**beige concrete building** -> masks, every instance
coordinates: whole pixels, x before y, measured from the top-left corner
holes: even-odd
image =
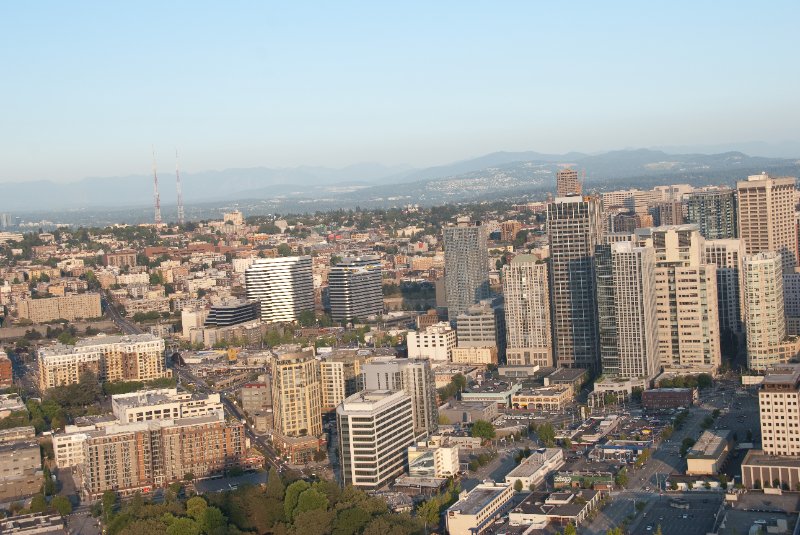
[[[503,267],[503,285],[506,332],[506,356],[509,365],[528,365],[533,364],[545,367],[553,366],[553,353],[550,314],[550,289],[547,264],[543,258],[533,255],[518,255]]]
[[[187,392],[178,392],[176,388],[148,390],[112,396],[112,412],[121,424],[154,420],[179,419],[202,416],[223,412],[223,407],[219,393],[213,393],[206,395],[200,395]]]
[[[697,441],[687,453],[687,475],[717,475],[721,470],[732,447],[731,431],[727,430],[705,430]]]
[[[705,264],[703,256],[704,242],[697,225],[686,225],[659,227],[637,230],[635,237],[637,245],[654,247],[656,254],[656,304],[658,332],[659,361],[664,370],[679,373],[708,373],[715,374],[721,363],[717,289],[716,266]]]
[[[423,359],[441,362],[447,362],[451,360],[452,356],[452,349],[456,347],[457,341],[456,331],[446,322],[441,322],[427,328],[423,331],[410,332],[407,336],[408,356],[413,359]]]
[[[556,193],[558,197],[565,197],[569,195],[580,195],[582,188],[578,176],[577,170],[570,168],[557,170],[556,177]]]
[[[721,330],[740,335],[744,332],[743,315],[742,275],[743,271],[742,260],[744,256],[744,245],[741,239],[717,239],[704,241],[704,260],[706,264],[714,264],[717,270],[718,309]]]
[[[643,190],[633,189],[631,190],[618,190],[602,193],[602,203],[605,211],[615,208],[622,208],[629,212],[633,212],[640,215],[647,215],[649,207],[655,203],[665,200],[662,192],[654,190]]]
[[[81,294],[72,294],[61,297],[56,297],[37,299],[25,299],[18,302],[17,308],[20,319],[28,319],[34,323],[42,323],[62,319],[70,321],[88,318],[100,318],[102,314],[100,295],[96,293],[85,293]]]
[[[470,491],[462,491],[457,502],[447,509],[446,515],[447,531],[450,535],[479,535],[492,526],[489,520],[500,514],[509,504],[514,494],[513,486],[508,484],[496,483],[488,481],[478,485]]]
[[[498,354],[496,346],[479,347],[469,346],[467,347],[457,347],[452,349],[452,362],[456,364],[465,364],[485,366],[491,364],[498,365]]]
[[[297,353],[282,354],[272,361],[272,401],[275,433],[287,439],[306,437],[319,437],[322,433],[322,388],[319,363],[309,350]],[[293,457],[302,456],[300,452],[294,452]]]
[[[87,371],[94,373],[100,382],[127,381],[146,381],[167,376],[164,353],[165,345],[164,340],[149,334],[118,336],[100,336],[81,340],[74,346],[58,344],[40,349],[38,353],[39,369],[39,386],[41,391],[58,386],[78,383],[82,374]]]
[[[368,361],[368,356],[357,351],[341,350],[322,355],[319,363],[322,389],[322,410],[327,411],[332,411],[348,397],[363,389],[361,374],[363,365]]]
[[[747,180],[737,182],[739,238],[744,241],[745,251],[748,255],[764,252],[775,252],[781,255],[784,273],[791,273],[798,264],[798,250],[797,227],[795,219],[795,188],[796,179],[792,177],[773,178],[763,172],[759,175],[749,176]]]
[[[23,439],[0,444],[0,503],[16,499],[25,498],[38,492],[42,484],[41,456],[39,444],[34,439]]]
[[[773,365],[788,362],[800,353],[800,340],[796,337],[787,338],[787,332],[784,308],[783,275],[783,265],[780,253],[765,252],[744,257],[744,321],[746,328],[747,356],[748,368],[762,371]]]
[[[565,385],[553,385],[553,386],[533,388],[525,388],[513,394],[511,401],[513,408],[532,410],[557,411],[566,407],[574,398],[574,390],[571,386]]]

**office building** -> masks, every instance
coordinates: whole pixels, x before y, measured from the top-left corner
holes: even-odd
[[[427,328],[423,331],[413,331],[408,333],[407,337],[408,357],[414,359],[423,359],[440,362],[446,362],[451,361],[452,353],[452,349],[456,347],[457,340],[456,331],[446,322],[441,322]]]
[[[341,322],[350,321],[356,318],[363,320],[370,316],[381,315],[383,310],[382,275],[380,258],[376,256],[343,258],[339,263],[331,267],[328,275],[330,308],[331,319],[335,322]]]
[[[22,319],[27,319],[34,323],[43,323],[58,320],[74,321],[79,319],[96,318],[102,317],[102,312],[100,294],[96,293],[83,293],[63,296],[37,299],[22,299],[17,304],[18,315]]]
[[[488,480],[479,484],[470,491],[462,491],[457,502],[447,509],[446,513],[447,533],[451,535],[479,535],[491,527],[493,523],[492,520],[508,508],[515,493],[512,485],[497,483]]]
[[[433,447],[428,446],[424,441],[415,445],[409,446],[407,451],[408,461],[408,469],[410,477],[437,478],[442,478],[455,477],[459,471],[459,460],[458,447],[447,447],[445,446]]]
[[[565,168],[557,171],[556,176],[556,193],[557,197],[565,197],[571,195],[580,195],[582,188],[579,179],[577,170],[570,168]]]
[[[260,305],[259,301],[229,300],[217,305],[212,305],[205,319],[204,326],[209,327],[224,327],[254,321],[261,318]]]
[[[401,390],[410,396],[412,401],[412,413],[415,435],[435,433],[438,427],[437,399],[436,380],[429,360],[378,357],[363,365],[364,388],[368,390]]]
[[[706,264],[714,264],[717,269],[717,279],[718,307],[721,333],[728,335],[732,334],[738,336],[744,333],[742,318],[742,259],[744,255],[744,247],[741,239],[716,239],[714,240],[706,240],[704,246],[704,260]]]
[[[601,238],[600,205],[598,198],[573,196],[558,198],[548,205],[547,219],[550,249],[550,287],[556,366],[599,369],[599,354],[596,303],[595,294],[594,251]]]
[[[443,235],[445,258],[445,282],[448,317],[453,321],[473,304],[489,297],[489,268],[487,234],[486,226],[479,221],[472,223],[461,218],[456,225],[443,228]]]
[[[38,353],[39,388],[43,392],[52,387],[78,383],[84,372],[91,372],[102,382],[127,381],[145,381],[161,378],[170,374],[165,367],[164,340],[148,334],[116,336],[99,336],[78,341],[75,346],[67,346],[59,343],[49,347],[41,348]]]
[[[124,495],[139,491],[145,492],[175,481],[182,481],[189,473],[197,480],[220,474],[233,467],[242,467],[248,447],[243,425],[239,422],[226,422],[221,412],[205,416],[182,419],[157,420],[109,426],[89,433],[83,443],[83,462],[77,467],[83,495],[89,499],[97,499],[106,491],[111,490]]]
[[[242,408],[246,414],[252,416],[259,412],[265,411],[272,406],[272,394],[269,382],[263,382],[253,382],[243,385],[240,391],[240,395],[242,404]]]
[[[40,491],[43,476],[40,446],[34,438],[22,438],[17,440],[0,442],[0,501],[5,503],[13,500],[26,498]]]
[[[545,260],[533,255],[518,255],[503,267],[502,278],[503,285],[505,320],[507,333],[506,340],[506,355],[508,365],[538,365],[544,367],[553,366],[553,353],[551,327],[551,313],[548,268]]]
[[[677,200],[668,200],[655,203],[651,205],[649,210],[653,220],[653,226],[680,225],[684,223],[683,210],[682,202]]]
[[[715,374],[721,363],[721,357],[717,300],[716,266],[705,264],[703,256],[704,241],[696,225],[681,225],[636,230],[635,245],[654,247],[656,255],[656,305],[658,328],[659,361],[664,370],[684,374],[695,373],[708,373]]]
[[[783,283],[783,265],[780,253],[766,252],[747,256],[743,258],[744,304],[744,322],[746,329],[748,369],[763,371],[776,364],[786,363],[797,356],[800,351],[800,341],[796,337],[788,338],[787,333],[784,306]]]
[[[565,464],[564,451],[560,448],[542,448],[532,452],[530,456],[526,458],[515,468],[505,476],[505,483],[513,486],[517,480],[522,482],[523,488],[527,489],[539,485],[549,474],[558,470]]]
[[[362,368],[368,360],[367,354],[360,350],[336,350],[330,353],[322,355],[319,363],[322,389],[322,410],[327,411],[332,411],[345,399],[363,389]]]
[[[261,319],[266,322],[295,322],[301,313],[307,311],[314,311],[315,307],[313,279],[312,274],[312,261],[311,256],[259,259],[246,269],[245,274],[246,295],[248,300],[261,302]]]
[[[368,490],[379,490],[405,471],[407,448],[413,444],[415,439],[411,399],[405,392],[383,390],[373,391],[367,390],[349,397],[337,407],[336,414],[339,442],[340,462],[343,486],[351,485]]]
[[[633,189],[631,190],[618,190],[601,193],[603,210],[608,211],[616,209],[621,209],[626,212],[631,212],[640,215],[648,215],[649,207],[653,204],[665,200],[663,193],[655,190],[643,190]]]
[[[462,349],[471,348],[494,348],[494,352],[502,357],[505,353],[506,341],[506,332],[503,309],[494,305],[491,300],[484,300],[479,303],[470,307],[456,318],[457,347]]]
[[[739,238],[743,240],[746,254],[751,255],[763,252],[775,252],[781,255],[784,273],[792,273],[797,264],[798,233],[795,218],[795,177],[773,178],[766,174],[749,176],[747,180],[737,182]]]
[[[733,189],[720,187],[697,190],[688,195],[686,201],[687,223],[697,224],[702,236],[708,240],[734,239],[738,235],[736,195]]]
[[[607,245],[603,244],[597,246],[595,255],[596,265],[600,345],[600,351],[603,373],[613,377],[653,379],[659,370],[658,337],[658,324],[656,314],[655,250],[651,247],[636,247],[630,242],[619,242]]]
[[[322,433],[322,390],[319,363],[310,351],[294,353],[286,353],[275,358],[272,362],[272,402],[275,434],[280,436],[278,440],[273,440],[277,447],[289,455],[298,464],[307,460],[323,446],[318,439]]]

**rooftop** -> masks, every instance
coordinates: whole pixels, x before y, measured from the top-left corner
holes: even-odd
[[[696,459],[717,459],[722,453],[728,445],[731,439],[731,431],[727,430],[706,430],[701,435],[697,441],[688,452],[687,458]]]
[[[475,515],[479,513],[490,503],[507,490],[509,486],[501,484],[497,485],[485,484],[481,484],[468,493],[467,495],[460,499],[447,510],[450,511],[459,512],[463,515]]]

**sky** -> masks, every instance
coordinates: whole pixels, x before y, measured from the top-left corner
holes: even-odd
[[[268,2],[246,1],[90,2],[2,2],[0,12],[0,183],[39,180],[69,181],[89,176],[120,176],[150,172],[153,146],[161,169],[174,169],[176,147],[186,172],[240,167],[317,165],[339,167],[360,162],[430,166],[478,156],[494,151],[589,152],[635,147],[717,144],[750,141],[800,141],[800,77],[797,34],[800,2],[678,2],[469,2]]]

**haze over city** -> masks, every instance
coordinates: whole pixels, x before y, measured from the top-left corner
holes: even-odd
[[[592,152],[626,148],[665,147],[713,152],[739,148],[752,155],[795,157],[798,151],[800,73],[795,69],[797,2],[720,4],[709,2],[675,2],[644,7],[635,2],[510,3],[253,3],[141,2],[124,6],[99,2],[4,5],[0,19],[0,62],[4,67],[0,95],[5,109],[0,137],[0,183],[39,180],[69,181],[91,176],[147,175],[151,166],[150,145],[155,145],[160,168],[172,169],[176,147],[187,172],[232,168],[316,165],[339,167],[366,161],[422,167],[476,157],[493,151]]]

